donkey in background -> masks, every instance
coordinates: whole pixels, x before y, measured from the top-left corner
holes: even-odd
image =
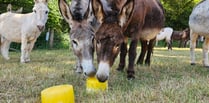
[[[203,61],[202,61],[204,66],[208,68],[209,68],[208,58],[209,42],[209,5],[209,0],[202,0],[200,3],[195,6],[189,18],[190,35],[190,53],[191,61],[191,65],[195,65],[195,55],[196,41],[199,35],[200,36],[204,36],[205,39],[203,45]]]
[[[90,0],[72,0],[70,6],[68,6],[67,2],[64,0],[59,0],[58,5],[59,3],[59,9],[66,22],[68,22],[69,26],[71,29],[69,34],[72,47],[73,50],[75,55],[77,56],[77,65],[76,67],[77,71],[75,72],[83,72],[85,76],[95,76],[96,72],[96,70],[93,63],[94,57],[93,58],[94,52],[94,41],[95,37],[94,33],[98,26],[99,25],[96,19],[92,13],[92,9],[91,7]]]
[[[187,28],[182,31],[178,31],[174,30],[172,34],[171,39],[172,43],[171,41],[172,44],[173,40],[177,40],[180,41],[179,44],[179,48],[182,47],[183,44],[183,47],[186,47],[187,42],[190,40],[190,30],[191,29]]]
[[[12,5],[10,4],[8,4],[7,9],[8,12],[18,13],[22,13],[23,9],[23,7],[22,7],[15,11],[12,10]]]
[[[156,39],[156,45],[157,45],[159,40],[165,40],[166,41],[166,45],[168,45],[168,50],[172,50],[171,43],[171,37],[173,32],[173,28],[169,27],[165,27],[163,28],[162,28],[160,32],[157,34]]]
[[[32,51],[34,44],[41,33],[44,30],[45,24],[47,21],[49,9],[48,10],[47,4],[48,0],[34,0],[35,4],[33,8],[33,12],[32,13],[24,14],[20,14],[9,12],[4,13],[0,15],[0,45],[1,53],[6,60],[9,60],[9,51],[10,43],[13,42],[21,43],[21,54],[20,61],[21,63],[25,63],[30,61],[30,52]]]

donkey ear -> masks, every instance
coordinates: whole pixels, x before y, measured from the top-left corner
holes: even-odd
[[[103,22],[104,14],[103,6],[100,0],[92,0],[92,3],[93,13],[99,22],[102,23]]]
[[[8,12],[11,12],[12,10],[12,5],[10,4],[8,4],[7,9]]]
[[[34,0],[35,3],[44,2],[47,4],[48,2],[48,0]]]
[[[48,3],[49,0],[43,0],[47,3]]]
[[[34,0],[35,3],[39,3],[41,1],[39,0]]]
[[[61,14],[68,23],[70,23],[71,19],[72,21],[72,16],[68,5],[66,1],[64,0],[59,0],[58,2],[60,13],[61,11]]]
[[[119,24],[122,28],[126,22],[131,18],[133,10],[134,10],[134,0],[130,0],[128,1],[127,1],[125,5],[123,7],[119,15]]]
[[[90,15],[90,1],[89,1],[87,9],[84,15],[84,19],[88,19],[88,18]]]

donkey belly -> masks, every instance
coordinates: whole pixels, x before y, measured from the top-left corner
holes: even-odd
[[[17,21],[13,20],[3,20],[5,21],[1,21],[0,24],[0,35],[8,40],[15,42],[21,42],[21,26]]]
[[[156,39],[157,40],[162,40],[166,38],[167,37],[163,34],[157,34]]]
[[[13,42],[19,42],[17,43],[21,42],[21,36],[20,29],[18,28],[4,28],[0,30],[0,35],[6,39]],[[0,28],[2,28],[1,25]]]
[[[160,29],[154,28],[150,29],[144,29],[141,33],[140,35],[139,33],[139,38],[145,40],[149,41],[150,40],[156,37],[157,35],[160,31]]]
[[[204,35],[209,33],[209,6],[208,8],[209,1],[205,1],[203,2],[194,8],[189,18],[189,25],[191,30],[192,28],[192,31],[198,33],[200,35]]]

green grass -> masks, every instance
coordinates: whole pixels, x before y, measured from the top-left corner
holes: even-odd
[[[32,62],[24,64],[19,63],[20,52],[10,52],[11,59],[9,61],[5,61],[0,55],[0,103],[41,103],[40,93],[44,89],[52,86],[64,84],[69,84],[73,85],[75,94],[75,102],[78,103],[208,103],[209,99],[209,69],[204,68],[202,65],[202,54],[201,49],[196,49],[196,59],[197,63],[195,66],[191,66],[190,63],[189,48],[173,48],[173,51],[169,51],[165,48],[156,47],[152,59],[151,67],[135,65],[136,79],[129,81],[126,78],[126,72],[119,72],[115,70],[118,64],[118,58],[112,68],[109,81],[108,91],[99,93],[92,93],[90,94],[86,92],[85,81],[83,75],[75,73],[74,67],[75,61],[75,57],[71,51],[67,50],[36,50],[32,51],[31,58]]]

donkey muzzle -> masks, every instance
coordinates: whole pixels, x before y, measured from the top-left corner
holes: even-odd
[[[38,29],[41,31],[43,31],[45,26],[37,25]]]

